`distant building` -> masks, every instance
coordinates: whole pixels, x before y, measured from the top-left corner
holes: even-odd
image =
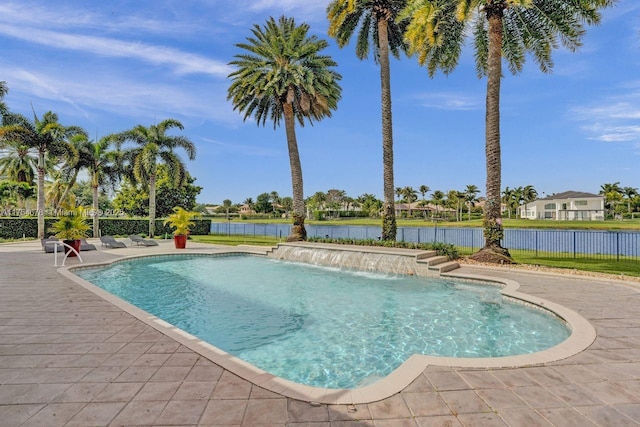
[[[252,209],[250,205],[245,204],[239,207],[239,214],[249,215],[253,215],[256,214],[256,211]]]
[[[451,213],[456,213],[455,209],[451,209],[440,205],[437,206],[433,204],[429,203],[422,205],[422,202],[415,202],[410,204],[406,203],[395,203],[395,215],[400,216],[404,213],[409,213],[409,210],[414,216],[419,212],[423,215],[432,216],[436,213],[440,215],[445,212],[450,214]]]
[[[562,193],[552,195],[526,204],[518,208],[520,218],[527,219],[571,220],[605,220],[604,196],[589,193],[573,191],[567,191]]]

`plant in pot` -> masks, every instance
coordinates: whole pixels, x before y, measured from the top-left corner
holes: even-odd
[[[174,213],[168,216],[164,223],[166,225],[168,224],[174,228],[173,235],[174,233],[174,243],[176,249],[186,249],[186,242],[191,226],[196,225],[192,220],[200,214],[200,213],[188,211],[181,207],[174,207],[173,209]]]
[[[73,247],[78,252],[80,251],[81,239],[85,238],[90,227],[83,216],[81,209],[71,211],[68,215],[61,216],[49,230],[54,233],[56,237],[63,240],[63,242]],[[76,253],[65,246],[65,253],[70,252],[68,256],[76,256]]]

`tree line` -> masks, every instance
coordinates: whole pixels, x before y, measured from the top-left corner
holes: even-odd
[[[0,108],[2,115],[0,130],[0,176],[4,177],[0,191],[5,210],[12,205],[24,204],[35,192],[38,223],[38,238],[45,238],[45,219],[46,208],[58,212],[65,209],[72,211],[78,204],[77,196],[81,196],[81,206],[86,206],[86,194],[90,187],[94,238],[99,235],[99,216],[97,212],[107,208],[104,193],[108,188],[121,190],[113,202],[113,206],[131,209],[140,208],[142,199],[147,202],[147,208],[143,213],[149,217],[149,235],[154,236],[157,211],[156,194],[159,178],[171,188],[163,201],[170,200],[179,205],[180,191],[191,192],[182,199],[192,200],[195,205],[195,197],[201,189],[193,186],[193,179],[188,175],[184,161],[177,153],[177,149],[183,150],[189,160],[194,160],[196,152],[195,145],[186,137],[166,133],[173,128],[183,130],[183,125],[175,119],[167,119],[150,126],[137,125],[133,128],[92,140],[87,131],[77,126],[61,124],[57,115],[50,110],[39,117],[34,110],[33,119],[13,112],[2,102]],[[80,185],[76,180],[82,170],[88,173],[89,181]],[[9,88],[4,81],[0,83],[0,101],[6,94]],[[101,192],[104,196],[101,210],[100,201]]]

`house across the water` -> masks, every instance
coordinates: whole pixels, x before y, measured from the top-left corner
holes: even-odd
[[[604,196],[589,193],[573,191],[567,191],[562,193],[556,194],[531,202],[519,207],[519,217],[525,219],[575,220],[605,220]]]

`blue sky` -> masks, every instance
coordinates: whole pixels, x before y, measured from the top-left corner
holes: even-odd
[[[237,203],[264,192],[276,191],[282,196],[291,196],[290,171],[284,128],[258,127],[253,119],[245,122],[226,99],[230,61],[239,50],[233,45],[249,37],[252,24],[263,24],[271,16],[288,15],[311,26],[311,32],[329,41],[327,52],[338,64],[337,71],[342,74],[342,99],[332,117],[297,130],[303,171],[305,197],[334,188],[345,190],[352,198],[367,192],[382,197],[382,165],[379,70],[373,59],[358,61],[353,43],[340,50],[328,36],[325,9],[330,0],[264,0],[231,2],[214,0],[112,0],[106,3],[88,0],[3,0],[0,4],[0,80],[7,81],[10,91],[5,100],[11,110],[31,116],[31,103],[39,116],[51,109],[59,115],[61,124],[82,126],[92,135],[102,136],[141,124],[148,126],[169,117],[180,120],[186,128],[182,133],[197,145],[197,159],[186,166],[203,189],[198,202],[218,203],[227,198]],[[604,11],[601,26],[589,28],[582,48],[575,54],[562,49],[554,52],[555,67],[552,74],[543,74],[531,60],[520,75],[505,74],[502,86],[502,188],[533,185],[541,196],[568,190],[598,192],[602,183],[620,182],[622,186],[640,187],[640,1],[622,0],[613,8]],[[471,50],[466,50],[457,69],[447,77],[440,73],[432,80],[414,58],[392,60],[392,83],[396,187],[428,185],[433,190],[463,190],[469,183],[485,189],[484,126],[485,79],[477,79]]]

